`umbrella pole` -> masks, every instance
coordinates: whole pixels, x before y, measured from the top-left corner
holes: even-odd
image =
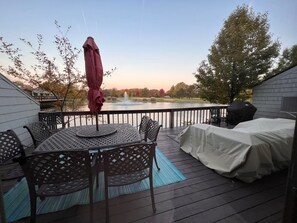
[[[99,131],[98,124],[98,113],[96,113],[96,131]]]

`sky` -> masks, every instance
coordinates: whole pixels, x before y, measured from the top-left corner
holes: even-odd
[[[54,37],[58,32],[55,23],[56,19],[64,31],[71,26],[68,36],[72,45],[81,48],[88,36],[92,36],[99,47],[104,70],[110,70],[115,67],[117,68],[111,77],[104,78],[104,88],[115,88],[120,89],[139,88],[160,89],[168,90],[179,82],[183,82],[189,85],[194,84],[196,80],[193,74],[201,62],[206,59],[210,48],[223,26],[224,21],[237,7],[244,4],[252,7],[255,13],[267,13],[273,40],[279,40],[283,49],[297,44],[297,0],[257,0],[251,1],[233,0],[101,0],[0,0],[2,8],[0,15],[0,35],[5,41],[10,42],[21,48],[25,48],[18,39],[23,37],[36,44],[36,34],[44,35],[45,51],[50,55],[56,58],[57,52],[53,43]],[[84,60],[82,52],[78,61],[78,68],[84,72]],[[0,65],[6,64],[4,55],[0,53]],[[30,58],[24,50],[24,56]]]

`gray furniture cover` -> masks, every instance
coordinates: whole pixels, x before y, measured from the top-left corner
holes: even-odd
[[[204,165],[222,175],[228,177],[235,177],[245,182],[251,182],[264,176],[288,167],[289,165],[292,147],[294,131],[295,121],[288,119],[274,119],[261,118],[240,123],[232,129],[221,128],[205,124],[198,124],[187,127],[180,135],[180,146],[183,151],[190,154],[195,158],[201,161]]]

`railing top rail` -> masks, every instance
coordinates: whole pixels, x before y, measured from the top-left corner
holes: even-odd
[[[163,112],[182,111],[201,110],[206,110],[214,107],[218,107],[222,109],[229,107],[226,105],[223,106],[215,106],[197,107],[179,108],[158,109],[151,109],[133,110],[103,110],[98,113],[99,114],[113,114],[132,113],[152,113]],[[62,112],[63,114],[68,115],[76,115],[87,114],[91,114],[91,112],[89,111],[72,111],[70,112]],[[41,111],[40,113],[47,113],[56,114],[60,114],[61,112],[56,111],[58,112]]]
[[[112,124],[113,123],[128,123],[134,125],[138,124],[140,120],[143,115],[147,115],[151,117],[155,120],[162,124],[164,128],[171,128],[183,126],[195,123],[209,123],[210,112],[211,108],[218,108],[222,110],[221,114],[225,115],[228,106],[221,106],[213,105],[215,106],[198,107],[178,108],[156,109],[127,110],[111,110],[101,111],[97,113],[92,113],[89,111],[56,112],[44,111],[39,113],[39,119],[46,122],[53,129],[75,126],[88,125],[92,125],[99,121],[96,119],[100,118],[99,122],[104,123]]]

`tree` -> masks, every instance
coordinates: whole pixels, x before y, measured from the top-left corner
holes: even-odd
[[[165,92],[164,89],[160,89],[159,91],[159,95],[160,97],[164,97],[165,96]]]
[[[193,85],[189,85],[186,91],[186,95],[185,96],[189,98],[198,97],[197,89],[196,85],[192,84]]]
[[[141,95],[141,93],[139,89],[137,87],[135,95],[136,97],[140,97]]]
[[[235,9],[224,23],[224,25],[210,49],[210,53],[207,57],[208,61],[202,61],[195,74],[199,91],[200,97],[214,103],[231,103],[245,88],[250,88],[258,82],[260,76],[268,72],[272,65],[274,59],[278,56],[280,45],[278,41],[272,41],[272,36],[268,33],[269,27],[267,13],[255,15],[252,9],[245,5]]]
[[[181,98],[186,96],[187,88],[188,90],[188,85],[183,82],[178,83],[175,87],[174,96],[178,98]]]
[[[111,95],[109,96],[114,97],[119,97],[120,95],[117,89],[115,88],[114,87],[111,91]]]
[[[170,89],[166,94],[167,94],[172,97],[182,98],[183,97],[189,97],[189,87],[191,87],[183,82],[179,82],[179,83],[174,86],[174,84]]]
[[[149,97],[149,89],[147,88],[143,88],[142,90],[141,88],[141,93],[142,97]]]
[[[174,97],[175,95],[174,96],[175,86],[174,85],[165,93],[171,97]]]
[[[5,42],[1,36],[0,40],[1,44],[0,48],[0,52],[6,54],[12,63],[6,68],[1,67],[1,70],[5,72],[9,75],[13,76],[30,84],[35,87],[40,87],[47,91],[51,92],[58,99],[62,97],[64,99],[59,106],[61,111],[63,111],[65,106],[65,102],[67,99],[68,92],[72,85],[82,81],[83,76],[79,70],[75,66],[79,55],[81,51],[71,45],[70,41],[67,36],[68,33],[71,27],[68,27],[65,33],[63,33],[57,21],[55,23],[60,34],[54,36],[56,48],[63,64],[62,71],[59,67],[56,58],[50,58],[42,48],[44,39],[42,35],[38,34],[37,37],[37,48],[32,43],[23,38],[19,39],[28,46],[32,50],[31,53],[34,57],[37,63],[29,68],[24,63],[21,49],[15,48],[13,44],[9,44]]]
[[[282,71],[290,67],[297,65],[297,45],[294,45],[290,48],[285,48],[278,61],[277,67],[271,71],[271,72],[266,75],[265,74],[265,78],[267,78],[281,72]]]
[[[159,97],[159,90],[155,89],[151,89],[150,91],[149,89],[149,97]]]
[[[43,36],[39,34],[37,36],[37,48],[29,41],[23,38],[19,39],[27,46],[31,49],[31,53],[36,61],[34,65],[29,64],[25,65],[21,49],[16,47],[12,44],[4,41],[3,37],[0,37],[0,53],[5,54],[11,62],[7,67],[0,66],[0,70],[20,80],[24,81],[34,87],[38,87],[53,94],[59,102],[61,98],[63,99],[59,105],[59,109],[61,112],[66,110],[66,102],[71,91],[74,96],[77,96],[84,92],[74,92],[73,89],[79,89],[78,83],[86,83],[86,79],[85,76],[76,66],[81,50],[73,46],[67,36],[71,28],[72,27],[68,27],[65,32],[62,31],[60,26],[56,20],[55,24],[58,30],[58,34],[54,36],[54,41],[60,60],[54,57],[52,58],[43,50],[44,42]],[[117,68],[115,68],[104,73],[105,76],[110,75]]]

